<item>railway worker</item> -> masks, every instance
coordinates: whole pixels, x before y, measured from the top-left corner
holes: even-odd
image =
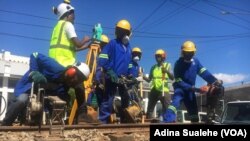
[[[166,60],[167,55],[164,50],[160,49],[158,49],[155,53],[155,58],[157,63],[151,67],[149,77],[144,77],[146,76],[142,77],[148,82],[152,81],[151,86],[151,90],[149,94],[148,101],[149,99],[148,104],[146,116],[148,119],[152,118],[153,111],[156,104],[159,99],[161,103],[163,108],[163,113],[171,102],[171,97],[169,93],[169,87],[168,82],[169,84],[169,79],[173,80],[174,78],[173,74],[171,70],[171,64],[168,62]]]
[[[58,17],[58,21],[53,30],[50,42],[49,55],[52,59],[53,58],[59,63],[63,66],[66,67],[70,66],[76,63],[76,52],[79,51],[87,49],[89,46],[90,37],[86,36],[81,40],[78,37],[76,33],[74,25],[75,17],[75,11],[74,7],[70,5],[70,1],[65,0],[64,2],[60,4],[55,8],[53,9],[54,15],[55,13]],[[69,94],[71,98],[69,99],[74,99],[74,97],[85,97],[84,92],[84,84],[80,84],[75,88],[75,92],[71,90],[69,90],[73,93],[69,93]],[[82,95],[76,95],[75,93],[77,90],[77,93],[82,93]],[[80,99],[82,98],[77,98]]]
[[[104,85],[105,83],[103,69],[101,67],[97,67],[96,70],[94,78],[95,89],[95,93],[97,97],[97,102],[99,107],[100,107],[100,103],[102,103],[102,101],[104,94],[105,90],[104,92]],[[98,52],[98,56],[105,45],[106,46],[109,42],[109,39],[107,35],[103,34],[101,35],[100,48],[100,52]],[[98,59],[98,58],[99,57],[95,58]]]
[[[174,89],[174,94],[172,99],[172,103],[169,106],[164,115],[164,122],[174,122],[176,121],[176,117],[177,109],[180,105],[181,100],[183,100],[186,107],[189,115],[191,119],[191,122],[197,122],[199,121],[198,114],[198,109],[196,101],[195,91],[198,89],[195,86],[196,76],[197,74],[210,84],[214,83],[214,82],[218,83],[222,83],[222,81],[217,80],[206,68],[202,66],[198,59],[194,57],[196,50],[196,45],[191,41],[186,41],[182,44],[181,49],[181,56],[176,62],[174,67],[174,71],[175,81],[173,85]],[[200,90],[201,92],[204,91],[201,87]]]
[[[117,88],[118,86],[119,95],[120,93],[122,103],[121,104],[122,109],[128,107],[128,97],[125,93],[125,92],[124,88],[119,85],[119,77],[123,76],[127,76],[128,74],[129,63],[131,62],[131,53],[132,53],[129,41],[130,40],[131,32],[131,27],[130,23],[126,20],[120,20],[116,25],[115,31],[116,39],[111,40],[103,49],[100,54],[98,60],[98,67],[101,67],[105,73],[106,74],[105,79],[105,87],[104,85],[105,93],[105,97],[103,98],[99,108],[99,120],[104,123],[108,123],[112,110],[112,105]],[[121,116],[121,122],[123,122],[123,116]]]
[[[140,68],[139,61],[141,60],[142,52],[140,48],[138,47],[134,47],[132,50],[132,60],[130,64],[129,65],[129,75],[134,78],[137,79],[137,82],[142,82],[143,80],[142,76],[140,76]],[[138,93],[135,93],[135,95],[130,95],[132,96],[131,99],[136,101],[136,102],[140,103],[141,98],[140,100]],[[131,87],[136,89],[137,92],[138,89],[138,83],[136,83],[131,86]]]
[[[132,50],[132,60],[129,66],[130,70],[129,68],[129,74],[130,74],[134,77],[136,78],[139,77],[139,71],[140,67],[138,62],[141,60],[142,52],[140,48],[138,47],[134,47]]]
[[[54,28],[52,34],[50,43],[49,56],[57,61],[62,65],[65,67],[72,65],[76,62],[76,51],[78,51],[83,50],[88,48],[88,43],[91,39],[87,36],[86,36],[81,40],[79,40],[75,31],[74,22],[75,18],[74,9],[69,3],[64,2],[64,3],[59,4],[57,8],[54,8],[54,12],[58,17],[58,22]]]
[[[11,126],[19,114],[26,109],[27,104],[33,81],[35,84],[44,83],[49,86],[51,85],[54,87],[51,89],[46,89],[46,93],[56,95],[63,100],[68,101],[68,96],[67,91],[68,93],[69,88],[73,88],[81,83],[85,80],[87,80],[90,72],[89,67],[84,63],[77,63],[71,66],[65,67],[61,65],[53,59],[36,52],[36,53],[31,54],[30,59],[30,68],[19,81],[14,89],[14,93],[15,97],[11,101],[10,105],[7,110],[6,115],[2,123],[3,126]],[[84,101],[84,99],[76,99],[79,103]],[[82,96],[82,93],[76,93]],[[83,103],[78,105],[84,105]]]

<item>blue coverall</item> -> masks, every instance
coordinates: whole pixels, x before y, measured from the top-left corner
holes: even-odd
[[[15,97],[11,100],[10,105],[7,110],[7,112],[2,124],[3,125],[7,126],[11,126],[19,114],[25,110],[32,85],[32,83],[31,79],[28,75],[33,71],[38,71],[45,76],[48,82],[58,84],[53,89],[48,91],[46,89],[46,93],[54,94],[60,97],[61,99],[66,100],[68,99],[68,95],[67,93],[69,88],[67,86],[63,85],[63,81],[61,80],[61,76],[64,72],[66,68],[62,66],[53,59],[38,53],[33,53],[30,57],[30,68],[18,82],[14,90],[14,95]]]
[[[138,77],[139,77],[139,71],[140,67],[138,63],[132,60],[132,61],[129,65],[129,67],[128,74],[132,76],[134,79]],[[138,94],[139,93],[132,93],[134,94],[131,94],[129,95],[131,100],[134,100],[140,104],[141,99],[140,98]],[[131,90],[132,89],[136,89],[137,92],[138,92],[138,83],[134,83],[136,84],[133,84],[129,86]]]
[[[171,104],[166,111],[164,115],[164,122],[172,122],[176,121],[176,117],[177,109],[180,105],[180,102],[183,100],[191,119],[191,121],[197,121],[198,119],[198,109],[196,99],[195,92],[191,90],[194,85],[195,87],[196,76],[197,74],[210,84],[215,82],[217,80],[207,69],[202,66],[197,58],[192,58],[191,63],[189,62],[185,62],[183,58],[181,56],[176,62],[174,68],[175,83],[173,85],[174,89],[174,93]]]
[[[98,60],[98,64],[97,68],[102,67],[105,73],[109,70],[113,70],[115,74],[119,77],[122,75],[127,76],[128,74],[129,63],[131,62],[131,48],[129,43],[126,45],[122,44],[122,42],[118,39],[113,39],[105,46],[104,47],[99,56]],[[111,114],[113,105],[112,107],[114,97],[118,86],[119,93],[121,97],[122,107],[122,109],[128,107],[128,97],[125,93],[125,90],[121,87],[115,83],[112,82],[109,76],[105,75],[105,92],[101,99],[101,101],[99,109],[99,120],[103,122],[103,123],[107,123]]]
[[[140,67],[138,63],[134,61],[132,61],[129,65],[129,70],[128,74],[131,75],[136,78],[137,77],[139,76],[139,69]]]

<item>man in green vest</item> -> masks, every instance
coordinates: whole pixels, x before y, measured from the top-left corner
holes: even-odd
[[[65,67],[72,65],[76,62],[76,51],[82,50],[88,48],[88,47],[87,43],[91,40],[90,39],[87,35],[81,40],[78,39],[75,30],[73,23],[74,25],[75,16],[74,11],[74,7],[67,3],[61,3],[57,8],[53,8],[54,13],[58,16],[59,21],[58,22],[54,28],[51,38],[50,44],[49,55],[50,57],[55,59],[58,62]]]
[[[81,40],[79,40],[75,31],[74,23],[75,17],[74,11],[74,7],[71,6],[69,2],[64,2],[58,5],[57,8],[53,8],[53,12],[58,16],[58,22],[54,28],[52,34],[50,43],[49,56],[49,57],[53,58],[60,64],[65,67],[69,67],[77,63],[76,58],[76,51],[78,51],[86,49],[89,47],[88,43],[91,39],[87,36],[86,36]],[[71,98],[74,98],[74,93],[76,94],[75,95],[76,99],[80,99],[77,101],[78,105],[78,114],[86,114],[85,93],[84,87],[84,83],[81,84],[75,87],[75,91],[69,94]]]
[[[159,99],[162,105],[162,111],[165,111],[171,101],[171,97],[169,94],[169,85],[168,87],[169,80],[168,82],[169,79],[173,80],[174,78],[173,74],[171,70],[171,64],[165,61],[166,57],[166,54],[164,50],[160,49],[156,51],[155,56],[155,57],[157,64],[153,65],[151,68],[150,72],[149,77],[142,77],[148,82],[152,81],[151,82],[151,90],[148,97],[148,102],[147,113],[146,115],[148,119],[152,118],[152,114],[155,106]]]

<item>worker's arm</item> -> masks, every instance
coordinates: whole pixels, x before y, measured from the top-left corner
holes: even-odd
[[[113,56],[112,58],[112,56],[114,51],[113,50],[112,45],[112,41],[110,42],[104,47],[103,48],[101,52],[98,57],[98,67],[102,67],[104,71],[104,72],[110,69],[111,69],[112,65]]]
[[[89,48],[89,44],[88,44],[91,39],[87,36],[86,36],[81,40],[80,40],[76,37],[71,38],[71,39],[73,43],[76,48],[76,52],[77,51],[83,50]]]
[[[198,66],[198,70],[197,71],[199,72],[197,72],[199,76],[203,78],[204,80],[210,84],[214,83],[214,82],[218,80],[206,69],[206,68],[202,66],[198,60],[196,60],[196,62]]]
[[[87,36],[86,36],[81,40],[79,40],[75,31],[75,29],[72,23],[70,22],[66,22],[64,29],[68,38],[71,39],[71,40],[73,44],[76,48],[76,51],[83,50],[87,48],[88,48],[88,44],[87,44],[91,39]]]
[[[171,80],[174,80],[174,75],[169,71],[167,71],[167,74]]]
[[[90,43],[91,42],[87,43],[81,47],[80,48],[76,48],[76,50],[77,52],[83,50],[88,49],[86,48],[90,48]]]
[[[118,83],[118,77],[116,73],[115,74],[115,70],[113,70],[112,65],[113,67],[114,54],[115,56],[114,52],[114,48],[115,46],[113,42],[111,40],[103,49],[99,55],[98,60],[98,67],[102,67],[103,68],[103,72],[105,72],[111,81],[111,82],[116,83]]]
[[[35,52],[31,54],[30,57],[30,62],[29,67],[30,65],[30,69],[31,73],[33,71],[38,71],[39,69],[39,68],[37,60],[39,53]]]
[[[166,67],[163,67],[163,73],[167,73],[168,77],[172,80],[174,80],[174,76],[172,72],[171,71],[171,64],[169,63],[168,62]]]
[[[154,66],[152,67],[151,68],[150,72],[149,77],[147,77],[144,75],[143,74],[143,79],[149,83],[152,79],[153,77],[153,72]]]
[[[43,55],[36,52],[35,52],[31,54],[30,59],[30,70],[29,77],[33,82],[38,83],[47,83],[47,79],[45,77],[42,73],[41,71],[43,66],[43,63],[46,62],[47,62],[46,56]],[[42,62],[43,61],[45,62]]]

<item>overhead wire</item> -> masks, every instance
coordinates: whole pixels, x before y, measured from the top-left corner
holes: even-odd
[[[234,26],[240,27],[245,29],[250,30],[250,28],[236,23],[232,22],[228,20],[223,19],[212,15],[204,12],[200,10],[190,7],[190,9],[201,14],[206,15],[215,19],[225,22],[229,24],[236,25]],[[179,5],[186,6],[180,3],[175,1],[171,1],[171,2],[176,4]]]
[[[220,3],[219,3],[216,1],[204,0],[207,2],[212,3],[223,6],[225,7],[234,9],[246,12],[250,12],[249,10],[238,8],[233,6],[227,5],[223,3],[224,4]]]
[[[155,33],[153,32],[142,32],[138,31],[138,33],[147,34],[145,35],[134,35],[134,37],[152,38],[188,38],[186,37],[193,38],[216,38],[233,37],[239,37],[246,36],[250,34],[250,32],[246,33],[233,34],[225,35],[211,35],[213,36],[205,35],[188,35],[172,34]],[[13,21],[4,20],[0,20],[0,22],[4,23],[17,24],[21,25],[37,27],[49,29],[53,29],[53,27],[52,26],[48,26],[35,24],[26,23]],[[85,33],[92,33],[92,32],[85,30],[75,30],[77,31]],[[115,35],[112,33],[106,33],[104,34],[111,35]],[[155,36],[152,36],[153,35]]]
[[[134,37],[143,38],[160,38],[158,39],[167,38],[178,38],[176,39],[183,38],[188,38],[186,37],[193,38],[204,39],[213,38],[217,38],[234,37],[248,37],[250,36],[250,32],[244,33],[235,34],[223,35],[216,35],[210,36],[206,35],[187,35],[169,34],[163,34],[147,32],[138,32],[140,33],[149,34],[147,35],[134,35]],[[0,20],[0,22],[14,24],[18,24],[27,26],[31,26],[43,28],[52,29],[52,27],[51,26],[47,26],[35,24],[25,23],[13,21],[4,20]],[[86,32],[90,33],[92,32],[82,30],[78,30],[76,31],[82,32]],[[108,35],[114,35],[111,33],[105,33]],[[15,37],[19,36],[19,35],[14,35]],[[24,37],[25,36],[21,35],[20,36],[20,37]],[[25,38],[30,38],[27,36],[26,35]],[[12,34],[8,34],[9,37]],[[4,35],[8,35],[6,34],[1,34]],[[155,36],[152,36],[153,34]],[[150,35],[151,33],[152,35]],[[32,39],[34,39],[33,37]]]
[[[44,41],[48,42],[46,41],[51,41],[48,39],[40,38],[28,36],[21,35],[15,34],[10,33],[0,32],[0,35],[2,35],[14,37],[18,37],[23,38],[37,40]]]
[[[183,6],[181,6],[175,9],[169,13],[168,13],[165,15],[152,22],[146,26],[144,27],[144,31],[146,31],[152,27],[156,26],[166,21],[167,20],[168,20],[172,17],[178,14],[179,14],[184,11],[189,7],[193,5],[199,1],[195,1],[191,0],[186,3],[184,4],[186,5],[183,9]]]
[[[163,2],[158,5],[153,11],[140,22],[134,29],[134,31],[135,31],[140,28],[143,24],[145,24],[146,21],[151,17],[159,10],[162,8],[160,7],[163,7],[168,0],[163,0]]]
[[[244,33],[228,35],[215,35],[211,36],[197,35],[181,35],[171,34],[157,33],[149,32],[135,31],[137,34],[134,35],[134,37],[152,38],[160,38],[158,39],[165,38],[187,38],[185,37],[194,38],[221,38],[229,36],[244,36],[244,34],[248,34],[249,33]],[[0,22],[10,23],[23,25],[39,27],[44,28],[48,28],[52,29],[52,27],[43,25],[38,25],[27,23],[16,22],[3,20],[0,20]],[[19,14],[23,15],[28,16],[39,18],[50,20],[56,21],[55,20],[55,19],[43,17],[42,16],[38,16],[30,14],[19,12],[11,11],[1,10],[0,8],[0,11],[13,13],[15,14]],[[77,30],[75,31],[83,32],[92,33],[92,32],[81,30]],[[112,33],[105,33],[109,35],[115,35]],[[81,24],[83,25],[90,26],[90,24]],[[103,27],[106,28],[113,29],[115,28],[107,27]],[[186,8],[188,7],[190,6],[186,6]],[[144,35],[140,35],[140,34],[144,34]],[[146,33],[148,35],[145,35]],[[151,36],[148,36],[149,35]]]
[[[21,15],[37,18],[44,19],[52,21],[56,21],[56,19],[52,18],[51,18],[40,16],[35,15],[26,13],[13,11],[0,9],[0,12],[12,13],[13,14]],[[77,22],[74,24],[81,25],[91,27],[93,27],[93,25],[79,22]],[[115,28],[103,26],[103,28],[109,29],[113,29]]]
[[[210,1],[204,1],[205,3],[215,8],[220,10],[221,11],[226,11],[226,10],[219,7],[214,4],[210,3],[208,2]],[[232,13],[231,15],[237,18],[238,19],[248,23],[250,23],[250,21],[246,20],[247,19],[241,18],[241,17],[236,15]],[[249,12],[249,14],[250,14],[250,13]]]

